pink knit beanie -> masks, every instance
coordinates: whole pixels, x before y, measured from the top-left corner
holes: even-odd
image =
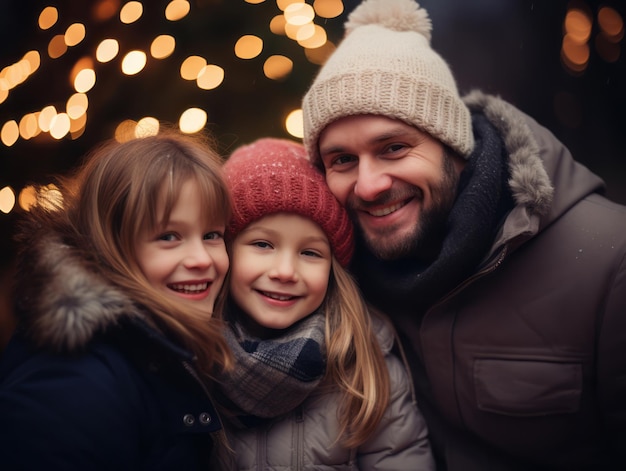
[[[303,145],[286,139],[264,138],[236,149],[224,165],[224,170],[233,201],[232,217],[226,235],[231,241],[249,224],[265,216],[281,212],[294,213],[310,219],[322,229],[328,238],[334,255],[341,265],[347,266],[353,253],[354,245],[352,224],[346,212],[327,187],[324,176],[308,161]]]

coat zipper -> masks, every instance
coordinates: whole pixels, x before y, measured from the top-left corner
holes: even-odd
[[[462,282],[428,310],[431,311],[435,307],[447,301],[459,292],[476,280],[495,271],[502,263],[508,253],[508,246],[505,245],[498,255],[496,259],[493,263],[486,266]]]
[[[508,252],[508,246],[505,245],[498,255],[494,262],[486,266],[465,280],[428,310],[430,312],[435,307],[443,304],[452,298],[458,293],[478,279],[486,275],[494,272],[502,263],[506,257]],[[451,331],[450,342],[450,347],[452,355],[452,370],[456,372],[456,357],[453,340],[458,312],[455,312]],[[452,387],[455,392],[455,400],[457,408],[457,414],[464,425],[466,424],[461,413],[461,407],[457,392],[456,379],[456,375],[453,373],[453,382]]]
[[[262,470],[266,469],[266,463],[267,457],[266,453],[267,441],[267,431],[264,427],[260,427],[257,433],[257,469]]]

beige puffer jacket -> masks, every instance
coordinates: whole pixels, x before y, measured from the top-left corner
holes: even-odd
[[[228,432],[228,440],[233,452],[229,457],[222,457],[221,470],[318,470],[386,470],[390,471],[419,470],[429,471],[434,469],[434,465],[425,422],[415,403],[409,374],[403,362],[391,352],[395,339],[394,331],[387,322],[374,318],[377,337],[385,354],[391,382],[391,396],[388,410],[376,434],[357,449],[348,450],[335,443],[339,427],[337,417],[338,391],[328,392],[327,388],[320,388],[308,397],[298,408],[287,415],[252,429],[232,431]]]

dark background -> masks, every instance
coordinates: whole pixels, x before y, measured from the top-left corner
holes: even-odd
[[[35,49],[41,52],[41,67],[24,83],[12,90],[7,100],[0,104],[0,125],[53,103],[61,111],[73,91],[68,78],[73,65],[84,55],[94,55],[96,45],[105,37],[114,37],[122,43],[119,56],[109,64],[96,64],[97,83],[90,92],[86,132],[76,141],[67,137],[57,142],[44,133],[27,141],[20,139],[10,148],[0,143],[0,189],[9,184],[17,193],[30,182],[49,183],[53,174],[68,172],[93,145],[112,136],[115,128],[122,120],[153,116],[164,122],[176,122],[182,110],[192,106],[202,107],[210,114],[207,130],[215,136],[220,152],[225,155],[241,144],[265,135],[289,137],[282,126],[287,113],[300,106],[300,101],[319,66],[307,61],[303,49],[290,39],[269,32],[269,20],[280,12],[274,0],[255,5],[239,0],[191,0],[191,14],[177,22],[169,22],[162,17],[167,0],[145,0],[142,19],[128,26],[120,23],[117,15],[104,22],[94,22],[91,12],[98,1],[50,0],[0,0],[0,69],[20,59],[29,50]],[[592,46],[599,29],[596,19],[593,24],[590,61],[583,73],[573,74],[562,65],[560,54],[566,10],[576,5],[594,17],[602,4],[613,7],[625,18],[624,2],[618,0],[569,2],[558,0],[425,0],[419,3],[428,10],[433,22],[433,47],[449,62],[462,95],[475,88],[504,97],[552,130],[571,150],[575,158],[606,179],[609,197],[626,204],[626,154],[620,144],[626,128],[624,113],[626,102],[625,39],[620,40],[621,56],[617,62],[605,62]],[[167,33],[177,37],[176,53],[163,61],[149,58],[145,70],[134,76],[123,75],[118,66],[126,50],[137,48],[147,50],[154,36]],[[224,68],[226,77],[221,86],[208,92],[180,78],[179,68],[183,59],[195,53]],[[76,21],[86,25],[87,37],[58,59],[50,59],[45,52],[50,39]],[[278,82],[266,78],[261,70],[264,60],[271,54],[283,54],[295,61],[292,75]],[[263,53],[253,60],[236,59],[232,47],[242,34],[255,34],[265,39]],[[346,0],[344,14],[328,21],[317,17],[315,22],[325,27],[332,42],[340,41],[346,16],[359,2]],[[37,27],[38,14],[47,5],[57,6],[61,17],[54,27],[44,32]],[[8,240],[17,207],[12,214],[0,213],[1,250],[10,257],[13,250]]]

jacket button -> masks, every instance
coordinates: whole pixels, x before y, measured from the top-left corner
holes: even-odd
[[[212,420],[210,414],[204,412],[199,415],[199,420],[202,425],[208,425],[211,421]]]
[[[191,426],[194,424],[195,420],[194,416],[191,414],[185,414],[183,417],[183,423],[187,426]]]

